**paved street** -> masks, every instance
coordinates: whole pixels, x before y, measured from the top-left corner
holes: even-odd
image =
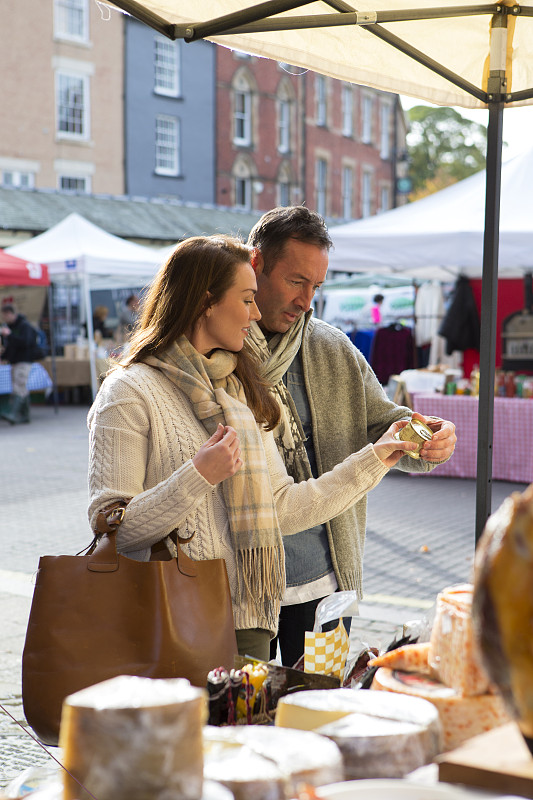
[[[87,451],[86,406],[62,406],[56,414],[52,407],[35,404],[32,408],[32,424],[12,427],[0,420],[0,462],[2,466],[0,540],[0,614],[2,621],[0,674],[0,789],[25,768],[35,765],[53,766],[53,759],[17,723],[25,724],[21,702],[20,673],[21,657],[32,592],[32,577],[41,554],[77,553],[91,540],[86,517],[87,493],[86,485]],[[432,476],[410,476],[392,471],[369,496],[369,517],[365,564],[365,598],[360,609],[360,617],[352,632],[352,646],[356,648],[359,640],[379,647],[386,646],[401,628],[402,623],[429,615],[437,592],[448,585],[469,580],[474,549],[475,481]],[[524,485],[495,482],[493,489],[493,509],[512,491],[525,489]],[[57,749],[48,748],[57,757]]]

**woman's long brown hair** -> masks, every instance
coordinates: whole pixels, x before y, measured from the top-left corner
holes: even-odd
[[[145,297],[141,315],[131,338],[129,352],[120,363],[124,368],[131,364],[141,362],[149,355],[156,356],[164,351],[181,336],[192,330],[208,307],[218,304],[235,280],[236,267],[243,262],[250,263],[251,251],[237,239],[223,235],[208,237],[192,237],[178,244],[166,263],[160,268]],[[257,422],[270,430],[279,422],[280,411],[269,385],[260,375],[255,359],[243,349],[237,353],[237,363],[235,373],[242,383],[248,404]]]

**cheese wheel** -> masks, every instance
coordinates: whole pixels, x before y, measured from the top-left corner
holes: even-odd
[[[380,695],[362,690],[334,689],[326,691],[304,691],[279,699],[276,717],[276,725],[314,730],[319,734],[325,735],[337,744],[343,756],[345,779],[400,777],[431,761],[442,750],[442,729],[438,713],[434,706],[424,701],[386,694]]]
[[[239,726],[217,727],[208,725],[204,729],[204,778],[222,783],[232,791],[236,800],[283,800],[297,796],[301,783],[315,786],[342,781],[344,776],[342,757],[337,745],[325,738],[310,732],[303,733],[266,726]]]
[[[432,703],[438,711],[442,724],[445,750],[453,749],[469,738],[510,721],[500,695],[487,694],[468,697],[463,696],[454,689],[424,675],[393,670],[383,667],[376,671],[371,688],[375,690],[404,694],[414,698],[424,699]]]
[[[64,700],[60,732],[60,745],[63,749],[64,781],[64,800],[88,800],[93,796],[101,800],[198,800],[202,797],[203,769],[202,729],[207,717],[207,691],[191,686],[187,679],[158,680],[131,676],[120,676],[90,687],[69,696]]]

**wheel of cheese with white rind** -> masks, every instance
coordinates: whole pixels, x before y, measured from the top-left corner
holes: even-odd
[[[204,778],[221,782],[232,791],[236,800],[282,800],[297,796],[299,786],[304,783],[315,786],[343,780],[344,776],[342,756],[337,746],[326,738],[310,732],[305,733],[265,726],[242,726],[223,727],[205,726],[204,731]]]
[[[130,676],[120,676],[90,687],[69,696],[64,700],[60,733],[60,745],[63,751],[64,779],[63,800],[88,800],[93,796],[101,800],[195,800],[202,798],[203,780],[203,761],[202,732],[207,716],[207,691],[194,687],[185,679],[153,679]],[[86,788],[90,794],[81,790],[79,783]]]
[[[375,673],[372,685],[372,690],[394,693],[428,701],[433,704],[439,713],[443,730],[443,743],[445,751],[453,749],[468,739],[510,721],[502,699],[499,695],[489,694],[465,697],[453,689],[425,675],[404,672],[381,667]]]
[[[378,694],[361,690],[343,689],[300,692],[280,699],[277,709],[276,725],[305,729],[312,729],[317,733],[326,736],[337,744],[342,754],[346,780],[363,778],[400,777],[415,769],[428,763],[442,750],[442,729],[438,712],[434,706],[428,702],[390,694]]]

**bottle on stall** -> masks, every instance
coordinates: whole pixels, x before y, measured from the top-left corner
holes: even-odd
[[[501,397],[505,397],[505,373],[500,370],[496,370],[495,387],[495,395]]]
[[[475,364],[470,375],[471,395],[478,396],[479,394],[479,382],[480,378],[479,365]]]
[[[515,396],[516,392],[515,373],[512,371],[508,371],[505,376],[505,397],[511,398]]]

